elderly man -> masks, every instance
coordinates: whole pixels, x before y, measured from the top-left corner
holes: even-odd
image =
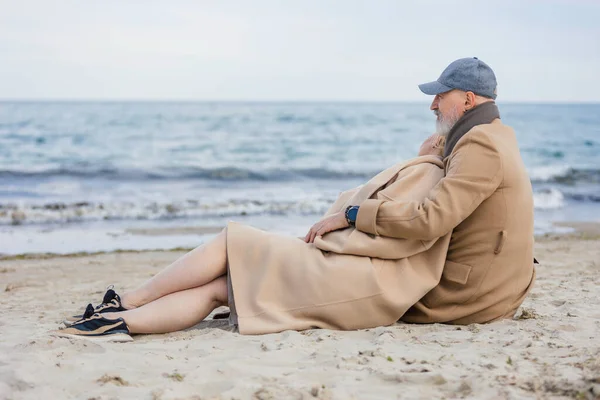
[[[436,81],[420,85],[421,92],[435,96],[430,108],[436,116],[438,133],[447,137],[443,154],[445,175],[422,201],[390,201],[371,199],[348,209],[344,218],[336,214],[316,224],[308,235],[309,242],[319,235],[354,224],[357,230],[374,235],[399,238],[430,240],[452,232],[441,281],[401,318],[406,322],[427,323],[439,322],[462,324],[487,322],[512,317],[530,289],[535,278],[533,262],[533,199],[531,183],[522,160],[514,131],[501,122],[498,109],[494,101],[497,95],[497,81],[493,71],[486,63],[474,57],[456,60],[447,67]]]

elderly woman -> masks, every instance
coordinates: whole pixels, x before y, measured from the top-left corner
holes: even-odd
[[[349,330],[393,324],[415,303],[438,283],[443,270],[450,234],[427,241],[395,238],[366,234],[353,226],[356,219],[353,207],[368,199],[405,200],[421,201],[443,176],[444,170],[441,157],[444,140],[443,136],[433,135],[422,144],[418,157],[396,165],[380,173],[364,185],[341,194],[322,220],[315,224],[303,239],[264,232],[247,226],[231,223],[211,241],[189,252],[135,290],[119,295],[111,288],[107,291],[101,304],[95,308],[89,304],[84,314],[65,320],[67,327],[56,332],[61,335],[77,335],[115,340],[131,340],[129,334],[164,333],[186,329],[200,322],[219,306],[228,305],[230,309],[230,323],[237,325],[241,334],[260,334],[277,332],[289,329],[298,330],[320,328]]]

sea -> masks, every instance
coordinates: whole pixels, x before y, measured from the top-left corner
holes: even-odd
[[[98,251],[187,248],[201,244],[231,220],[287,235],[303,236],[342,191],[357,186],[387,167],[415,156],[422,141],[435,130],[435,118],[427,103],[215,102],[0,102],[0,254],[94,252]],[[566,230],[555,224],[562,221],[600,221],[600,104],[499,104],[502,121],[515,129],[534,190],[536,234]]]

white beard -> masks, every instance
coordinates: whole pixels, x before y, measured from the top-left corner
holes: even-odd
[[[458,107],[455,107],[448,116],[444,117],[438,110],[434,110],[434,114],[438,117],[436,121],[436,133],[441,136],[447,136],[450,131],[456,123],[460,118],[461,116],[458,111]]]

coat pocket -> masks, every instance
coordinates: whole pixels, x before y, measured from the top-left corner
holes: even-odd
[[[494,250],[494,254],[498,254],[501,252],[507,237],[507,233],[506,230],[504,230],[499,233],[497,242],[496,246]]]
[[[468,265],[454,262],[449,260],[446,260],[442,274],[443,278],[449,281],[463,285],[467,283],[472,267]]]
[[[471,295],[471,291],[466,285],[470,275],[472,267],[468,265],[446,260],[444,266],[440,283],[424,297],[420,300],[428,309],[434,309],[445,305],[460,304],[467,300]]]

